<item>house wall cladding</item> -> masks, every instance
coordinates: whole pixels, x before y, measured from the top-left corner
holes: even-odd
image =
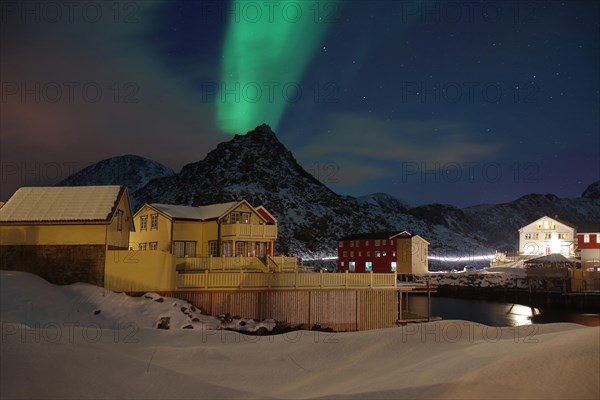
[[[160,292],[163,296],[180,298],[190,302],[207,314],[216,315],[227,313],[233,316],[258,319],[272,318],[278,321],[285,321],[293,326],[306,325],[309,329],[315,325],[319,325],[323,328],[330,328],[336,331],[350,331],[396,327],[398,318],[398,290],[382,289],[350,290],[296,290],[274,291],[182,291]]]
[[[100,286],[104,284],[105,245],[0,245],[0,270],[17,270],[36,274],[54,284],[70,284],[78,282],[85,282]]]

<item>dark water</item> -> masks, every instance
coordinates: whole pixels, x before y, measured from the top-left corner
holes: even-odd
[[[506,326],[512,326],[544,323],[567,322],[576,323],[589,326],[600,326],[600,314],[582,313],[548,309],[542,310],[524,305],[480,300],[461,299],[444,297],[431,297],[432,316],[438,316],[445,320],[466,320],[497,327]],[[409,310],[422,315],[427,315],[427,296],[414,295],[409,298]]]

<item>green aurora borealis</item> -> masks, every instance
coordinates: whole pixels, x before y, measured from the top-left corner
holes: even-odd
[[[219,93],[215,98],[217,110],[217,124],[222,131],[233,134],[246,132],[251,127],[266,123],[276,130],[287,105],[312,94],[301,83],[302,76],[306,68],[320,46],[320,42],[331,24],[323,16],[326,10],[319,9],[318,2],[302,2],[286,0],[274,3],[268,8],[262,3],[235,0],[232,5],[222,52],[221,79]],[[338,6],[339,2],[327,2],[328,6]]]

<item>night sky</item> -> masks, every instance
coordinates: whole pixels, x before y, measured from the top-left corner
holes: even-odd
[[[159,1],[19,2],[2,0],[0,28],[1,96],[0,134],[1,178],[0,200],[6,200],[18,186],[51,184],[94,162],[117,155],[136,154],[159,161],[178,171],[184,164],[200,160],[219,143],[266,122],[303,166],[339,194],[356,196],[385,191],[412,205],[437,202],[461,206],[509,201],[528,193],[553,193],[562,197],[577,197],[592,182],[600,179],[600,1],[529,2],[304,1]]]

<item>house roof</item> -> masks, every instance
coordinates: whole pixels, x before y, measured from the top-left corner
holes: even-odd
[[[82,223],[99,222],[106,223],[111,221],[120,200],[126,190],[126,186],[74,186],[70,187],[22,187],[16,191],[0,210],[0,224],[9,224],[22,223],[26,224],[43,223]]]
[[[190,206],[172,205],[155,203],[149,204],[154,208],[175,219],[196,220],[205,220],[216,219],[227,213],[230,210],[237,206],[241,202],[230,202],[226,203],[222,203],[196,207]]]
[[[577,234],[596,233],[600,233],[600,222],[588,222],[583,224],[579,224],[578,227]]]
[[[553,220],[566,226],[576,230],[577,228],[576,226],[570,223],[557,218],[551,217],[545,215],[535,220],[520,228],[519,227],[519,231],[523,230],[523,229],[532,224],[540,220],[545,219]]]
[[[277,223],[277,219],[262,205],[259,206],[255,208],[258,213],[269,223],[273,223],[273,224]]]
[[[570,263],[570,260],[560,254],[556,253],[532,259],[528,260],[523,263],[527,264],[543,264],[566,263]]]

